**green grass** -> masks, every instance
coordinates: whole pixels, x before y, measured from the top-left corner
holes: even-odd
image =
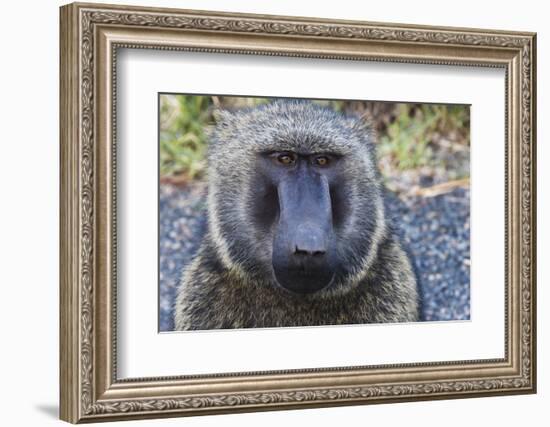
[[[391,169],[404,170],[436,166],[441,160],[434,155],[442,138],[458,144],[469,145],[469,110],[461,106],[417,104],[387,104],[382,111],[376,111],[376,103],[352,101],[315,101],[339,111],[350,112],[369,115],[371,122],[378,131],[378,155],[391,165]],[[270,101],[264,98],[217,97],[206,96],[162,95],[160,101],[160,170],[161,178],[183,182],[204,177],[206,170],[206,162],[207,140],[205,128],[215,123],[213,112],[216,107],[233,108],[253,106]]]
[[[398,104],[395,120],[387,128],[386,133],[380,136],[378,152],[379,157],[389,156],[397,169],[402,170],[413,169],[424,166],[434,166],[433,147],[437,145],[438,139],[456,130],[464,130],[468,119],[468,109],[458,106],[436,105],[421,105],[413,106],[409,104]],[[464,137],[469,138],[467,131]]]
[[[168,176],[183,175],[188,179],[198,178],[204,171],[206,166],[205,158],[206,152],[206,137],[204,129],[210,118],[208,108],[210,103],[206,97],[198,96],[176,96],[162,96],[160,106],[161,123],[160,136],[160,176]]]

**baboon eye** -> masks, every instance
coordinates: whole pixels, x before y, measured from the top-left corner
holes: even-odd
[[[278,162],[284,165],[289,166],[294,164],[296,160],[296,156],[294,154],[290,153],[282,153],[277,156],[277,158]]]
[[[329,163],[329,157],[325,156],[316,156],[314,160],[315,164],[319,166],[327,166]]]

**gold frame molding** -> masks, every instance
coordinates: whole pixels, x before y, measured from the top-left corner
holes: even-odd
[[[60,418],[73,423],[135,418],[144,418],[466,397],[536,392],[535,288],[536,270],[535,95],[536,37],[534,33],[330,20],[77,3],[61,7],[60,64],[61,211],[60,224]],[[118,380],[116,374],[116,168],[115,134],[116,124],[116,48],[159,49],[358,60],[493,67],[506,69],[506,134],[506,197],[505,222],[506,260],[505,355],[504,359],[246,373],[183,377]]]

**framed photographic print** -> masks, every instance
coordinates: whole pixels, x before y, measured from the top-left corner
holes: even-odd
[[[74,423],[83,422],[526,393],[536,391],[535,252],[536,211],[535,150],[536,37],[533,33],[451,28],[72,3],[61,8],[61,241],[60,325],[61,419]]]

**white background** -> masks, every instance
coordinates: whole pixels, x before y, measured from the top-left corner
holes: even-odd
[[[0,353],[0,372],[2,411],[2,425],[57,425],[58,379],[58,91],[58,1],[26,1],[3,6],[2,39],[0,154],[0,193],[2,204],[0,212],[0,260],[0,318],[2,326],[2,349]],[[545,283],[549,282],[550,268],[545,261],[550,252],[549,233],[550,197],[544,190],[550,182],[550,170],[541,166],[550,162],[550,150],[544,142],[550,138],[547,122],[539,119],[538,134],[539,175],[538,246],[539,253],[538,290],[539,311],[538,322],[539,393],[535,395],[499,397],[339,408],[273,412],[152,421],[127,422],[123,425],[184,425],[193,426],[236,425],[243,426],[297,424],[333,425],[354,424],[398,425],[404,422],[409,426],[471,426],[486,423],[499,426],[526,425],[547,425],[550,400],[547,361],[550,355],[549,340],[545,333],[550,319],[546,305],[550,296]],[[548,12],[543,10],[544,2],[533,1],[484,3],[479,1],[443,2],[400,1],[386,2],[359,2],[352,0],[325,3],[288,0],[266,2],[230,0],[146,1],[134,0],[135,4],[366,20],[538,31],[538,118],[550,116],[550,104],[546,76],[550,74]]]
[[[167,376],[190,374],[297,369],[321,367],[371,365],[459,360],[504,358],[504,257],[493,254],[504,254],[504,98],[504,69],[338,61],[321,61],[313,59],[249,56],[237,56],[127,49],[118,54],[117,139],[119,154],[118,211],[119,225],[117,242],[120,256],[117,263],[118,331],[118,374],[120,378]],[[217,93],[333,98],[380,99],[391,101],[440,102],[471,104],[472,176],[471,243],[471,322],[431,322],[408,324],[258,329],[157,334],[158,305],[156,284],[158,275],[157,252],[157,202],[158,198],[157,175],[158,92]],[[223,349],[224,358],[215,357],[213,349]],[[493,165],[487,174],[486,160]]]

